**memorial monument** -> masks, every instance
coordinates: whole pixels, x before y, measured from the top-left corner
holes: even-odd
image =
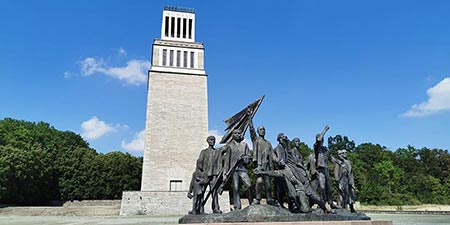
[[[267,156],[269,162],[274,161],[278,166],[261,168],[260,160],[255,160],[253,164],[248,163],[252,160],[251,155],[257,155],[247,144],[242,142],[246,129],[250,126],[252,139],[256,142],[252,120],[262,101],[262,97],[225,121],[228,126],[226,135],[222,138],[221,143],[227,144],[220,149],[211,152],[223,154],[222,161],[213,156],[208,164],[223,163],[217,167],[222,169],[211,188],[210,193],[222,193],[223,187],[229,182],[232,193],[230,200],[233,205],[233,211],[226,213],[216,213],[208,214],[202,211],[206,202],[195,200],[189,213],[179,219],[179,224],[231,223],[248,224],[256,222],[261,222],[273,224],[277,222],[290,222],[290,224],[309,225],[313,221],[327,221],[326,224],[342,225],[346,224],[371,225],[375,224],[382,225],[392,225],[391,221],[371,221],[369,217],[353,208],[354,196],[349,197],[348,189],[353,187],[353,177],[349,178],[348,174],[352,173],[351,165],[343,151],[340,151],[339,160],[334,159],[323,143],[324,135],[330,126],[326,126],[320,134],[316,135],[315,152],[315,163],[324,179],[319,180],[324,188],[325,179],[329,178],[328,161],[333,162],[337,168],[336,173],[339,180],[340,207],[334,204],[331,193],[327,195],[319,195],[326,190],[312,190],[309,169],[305,166],[299,151],[299,138],[294,138],[292,143],[284,133],[279,133],[277,137],[279,144],[275,149],[268,148],[271,152]],[[257,183],[249,178],[248,173],[251,169],[255,172],[256,180],[263,176],[268,176],[278,178],[272,187],[268,184],[266,191],[270,192],[272,188],[279,196],[286,195],[286,199],[279,197],[275,203],[271,202],[271,195],[266,196],[269,200],[263,205],[260,201],[256,201],[252,204],[253,197],[251,193],[252,182]],[[205,186],[199,185],[204,179],[197,174],[206,174],[208,169],[202,169],[201,164],[205,164],[205,159],[201,154],[197,161],[197,168],[192,177],[192,181],[198,184],[196,189],[200,199],[204,197]],[[240,181],[244,184],[248,199],[249,205],[241,209],[241,197],[243,190],[239,191]],[[264,129],[260,129],[260,137],[263,138],[265,134]],[[310,203],[317,204],[317,208],[310,208]],[[350,211],[346,209],[346,204],[350,205]],[[329,209],[326,205],[325,201],[329,201]],[[289,205],[288,209],[284,206],[285,202]],[[254,143],[253,148],[258,145]]]
[[[215,138],[208,135],[208,116],[207,77],[204,67],[204,44],[195,41],[195,14],[193,9],[176,7],[165,7],[162,15],[161,39],[154,39],[152,50],[152,61],[148,79],[148,96],[146,120],[146,130],[141,191],[132,191],[124,192],[122,198],[121,215],[136,215],[140,214],[161,215],[187,215],[179,219],[179,223],[242,222],[354,221],[361,220],[358,224],[372,224],[369,217],[353,210],[354,194],[348,191],[353,188],[353,177],[346,176],[351,172],[351,163],[347,159],[345,154],[340,155],[339,161],[334,159],[323,144],[323,139],[328,126],[316,137],[314,161],[318,176],[319,190],[311,183],[311,169],[305,166],[299,152],[299,138],[295,139],[292,144],[284,133],[277,135],[278,145],[274,150],[265,137],[265,128],[260,126],[256,135],[252,120],[265,96],[258,99],[233,116],[225,120],[227,127],[220,143],[225,144],[222,148],[215,149]],[[331,190],[328,161],[339,164],[338,179],[342,185],[339,201],[341,207],[334,205]],[[246,131],[250,126],[252,149],[243,141]],[[241,195],[246,189],[249,206],[241,207]],[[271,192],[270,177],[275,177],[275,200]],[[256,189],[256,201],[252,205],[254,183],[258,184]],[[256,177],[256,183],[250,179],[248,171],[253,171]],[[266,195],[266,205],[261,202],[263,188]],[[210,208],[205,206],[210,195],[213,201]],[[311,209],[309,203],[318,204],[318,209]],[[228,209],[232,203],[233,212],[227,212],[220,209]],[[328,204],[333,210],[326,208],[325,200]],[[352,212],[345,209],[348,203]],[[283,206],[288,203],[288,210]],[[393,224],[388,222],[376,224]],[[227,187],[228,192],[222,192]]]
[[[121,215],[146,214],[182,214],[191,208],[191,201],[186,200],[192,173],[195,169],[195,162],[200,153],[200,150],[206,147],[205,139],[208,135],[208,109],[207,86],[207,75],[204,68],[204,47],[202,43],[195,41],[195,10],[188,8],[166,6],[162,12],[161,39],[155,39],[153,43],[151,65],[148,78],[148,92],[146,122],[146,129],[141,188],[141,192],[124,192],[122,198]]]

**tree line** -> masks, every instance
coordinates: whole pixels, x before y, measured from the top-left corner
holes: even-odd
[[[337,135],[328,139],[328,146],[333,155],[336,155],[336,151],[340,149],[347,149],[349,158],[353,163],[353,169],[355,173],[355,182],[357,194],[356,199],[364,204],[383,205],[404,205],[427,204],[450,204],[450,155],[448,150],[423,148],[419,149],[409,146],[392,151],[378,144],[367,143],[363,143],[357,146],[346,136]]]
[[[93,199],[120,199],[123,191],[140,189],[142,166],[142,157],[136,157],[126,153],[116,151],[105,154],[99,153],[88,144],[81,136],[70,131],[59,131],[43,121],[36,123],[6,118],[0,121],[0,203],[4,204],[25,205],[40,205],[47,204],[52,201],[59,201]],[[338,149],[346,149],[355,173],[356,199],[364,204],[384,205],[427,204],[450,204],[450,155],[448,150],[423,148],[418,149],[410,146],[392,151],[378,144],[366,143],[356,145],[354,141],[345,136],[337,135],[328,139],[328,146],[332,154],[336,157]],[[304,158],[313,152],[309,146],[302,142],[300,152]]]
[[[124,190],[140,190],[142,164],[142,157],[136,157],[126,153],[116,151],[105,154],[98,153],[79,135],[69,131],[59,131],[43,121],[36,123],[6,118],[0,121],[0,203],[16,205],[42,205],[54,201],[80,200],[87,199],[120,199]]]

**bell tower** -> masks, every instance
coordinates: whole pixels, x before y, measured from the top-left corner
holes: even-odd
[[[144,158],[141,191],[188,191],[191,176],[195,168],[195,162],[201,149],[207,147],[206,140],[208,133],[207,76],[204,69],[204,49],[203,44],[195,41],[195,14],[193,9],[167,6],[163,10],[161,33],[161,39],[154,39],[152,52],[152,64],[149,72],[147,109],[146,120],[146,138],[144,150]]]
[[[195,41],[195,13],[193,9],[177,7],[165,6],[162,14],[161,37],[154,40],[152,48],[152,56],[148,79],[145,144],[144,149],[141,191],[129,191],[123,192],[121,209],[121,215],[151,214],[155,215],[172,214],[186,214],[192,207],[192,201],[186,197],[190,183],[200,151],[207,147],[206,139],[208,135],[208,116],[207,77],[204,67],[204,49],[203,44]],[[221,203],[225,208],[225,203]]]

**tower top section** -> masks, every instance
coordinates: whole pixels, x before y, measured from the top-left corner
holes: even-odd
[[[165,5],[164,10],[178,12],[191,13],[195,13],[194,9],[192,8],[181,7],[173,6],[166,6]]]
[[[189,42],[195,42],[195,13],[194,9],[190,8],[179,7],[173,6],[165,6],[163,12],[162,24],[161,31],[161,39],[164,40],[180,41]]]

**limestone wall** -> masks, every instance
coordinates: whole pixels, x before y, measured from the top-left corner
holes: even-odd
[[[142,191],[169,191],[173,188],[178,189],[175,191],[187,191],[189,188],[189,183],[195,168],[195,163],[201,150],[207,147],[206,138],[208,134],[207,78],[205,75],[196,75],[169,73],[151,71],[149,74],[149,83],[146,126],[146,140],[145,144],[144,157],[142,181]],[[181,181],[178,187],[171,187],[170,181],[177,181]]]
[[[186,197],[187,193],[185,192],[156,192],[134,191],[123,192],[120,215],[185,215],[188,211],[192,209],[192,200]],[[223,212],[229,212],[229,196],[226,190],[219,198],[219,204]],[[211,213],[211,203],[209,199],[205,206],[205,213]]]

